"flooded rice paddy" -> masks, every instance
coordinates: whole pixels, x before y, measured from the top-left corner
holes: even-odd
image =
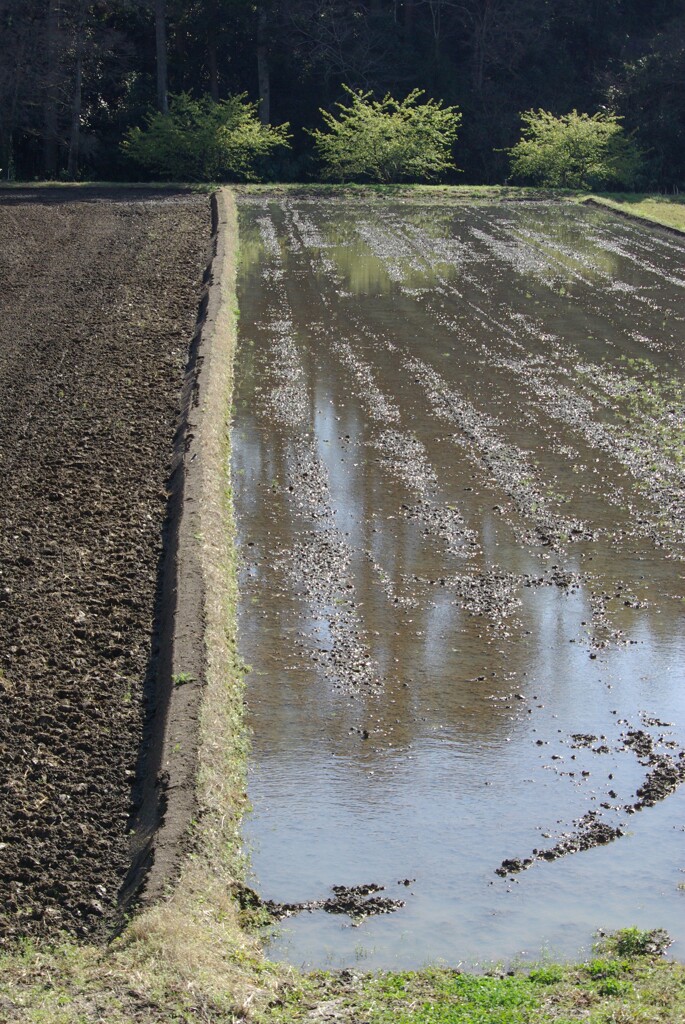
[[[685,788],[685,517],[684,242],[590,208],[540,202],[476,206],[261,194],[241,199],[240,335],[234,418],[233,482],[239,534],[241,655],[251,667],[247,694],[253,746],[248,788],[254,810],[244,823],[256,888],[282,919],[268,948],[271,956],[313,966],[413,966],[437,960],[455,964],[551,953],[570,957],[589,946],[598,927],[665,927],[676,936],[675,955],[685,956]]]

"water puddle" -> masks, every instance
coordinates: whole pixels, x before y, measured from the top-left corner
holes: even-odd
[[[272,957],[315,966],[411,967],[438,959],[453,964],[540,954],[575,956],[601,927],[664,927],[677,936],[674,954],[683,957],[685,776],[685,380],[682,372],[684,244],[598,210],[540,203],[468,207],[261,194],[241,198],[240,328],[232,466],[241,563],[239,623],[242,655],[250,667],[248,702],[253,745],[248,787],[253,809],[244,825],[257,890],[281,920],[267,949]]]

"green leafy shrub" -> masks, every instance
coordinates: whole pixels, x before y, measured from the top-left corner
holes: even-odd
[[[531,970],[529,974],[529,980],[535,984],[542,985],[556,985],[564,979],[564,968],[558,964],[549,964]]]
[[[428,968],[421,971],[382,975],[365,986],[364,996],[368,1006],[354,1018],[374,1024],[527,1024],[536,1019],[540,1001],[538,990],[524,977],[492,977],[468,975],[453,971]]]
[[[521,114],[523,125],[521,140],[509,150],[511,174],[523,182],[551,187],[598,189],[612,187],[634,188],[639,177],[642,163],[642,156],[631,136],[626,135],[620,122],[621,118],[605,111],[590,115],[575,111],[559,117],[541,109]]]
[[[595,979],[620,977],[623,974],[630,968],[630,961],[611,959],[595,958],[588,963],[587,967],[587,971],[590,976]]]
[[[454,168],[452,157],[452,148],[456,139],[461,117],[456,107],[445,106],[430,99],[419,103],[423,90],[415,89],[403,100],[398,101],[387,93],[381,101],[374,100],[370,92],[354,91],[344,86],[350,103],[338,103],[339,115],[322,110],[326,130],[310,131],[327,177],[340,181],[367,180],[382,183],[431,180]]]
[[[610,935],[604,941],[604,946],[610,952],[622,957],[643,956],[662,956],[673,941],[664,929],[644,930],[631,927],[629,928],[621,929]]]
[[[289,147],[288,123],[278,126],[264,126],[258,121],[257,105],[247,101],[245,93],[217,102],[208,97],[197,100],[185,93],[171,97],[169,113],[154,112],[147,115],[145,126],[130,129],[121,147],[130,159],[145,169],[152,177],[164,180],[191,181],[258,180],[257,165],[280,147]]]
[[[597,991],[599,995],[617,997],[626,996],[633,992],[633,985],[629,982],[619,980],[615,978],[609,978],[602,981],[597,987]]]

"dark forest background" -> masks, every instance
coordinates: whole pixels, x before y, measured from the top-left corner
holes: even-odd
[[[648,187],[671,191],[685,185],[685,0],[269,0],[0,0],[0,175],[4,178],[132,178],[119,144],[128,128],[142,123],[149,109],[165,109],[169,94],[187,92],[216,99],[243,92],[260,104],[260,118],[266,123],[290,122],[294,148],[273,162],[269,173],[281,180],[306,180],[317,176],[309,138],[302,129],[320,125],[319,107],[330,108],[343,97],[341,84],[401,96],[418,86],[432,97],[460,106],[463,120],[455,155],[462,183],[497,183],[507,179],[507,157],[502,151],[518,139],[521,110],[543,108],[553,112],[614,110],[647,153]]]

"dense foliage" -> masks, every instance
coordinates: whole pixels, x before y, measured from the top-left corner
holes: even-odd
[[[244,94],[215,102],[209,96],[197,101],[185,93],[171,98],[168,113],[156,112],[147,116],[145,126],[130,129],[123,144],[125,153],[153,177],[171,181],[248,181],[256,178],[256,166],[280,147],[288,147],[287,123],[277,127],[260,124],[256,111],[256,104],[249,103]]]
[[[318,173],[308,130],[321,130],[320,107],[331,113],[344,98],[342,82],[356,92],[403,97],[418,89],[446,107],[457,105],[462,114],[457,155],[461,182],[503,182],[509,171],[507,151],[518,141],[521,111],[544,109],[558,118],[574,109],[592,115],[599,110],[614,110],[646,156],[645,187],[669,189],[685,186],[685,0],[565,0],[564,4],[545,0],[0,0],[0,166],[3,176],[125,178],[139,172],[120,147],[130,129],[145,126],[150,110],[167,111],[169,95],[186,94],[197,102],[207,95],[216,101],[245,93],[256,103],[263,123],[291,122],[293,151],[277,147],[262,168],[273,176],[303,180]]]
[[[326,130],[316,130],[311,133],[327,177],[342,181],[368,179],[382,183],[431,180],[454,168],[452,151],[461,117],[455,109],[430,100],[420,102],[422,90],[414,90],[402,101],[395,100],[388,94],[380,101],[374,101],[371,93],[355,92],[344,86],[349,97],[348,104],[338,103],[338,115],[322,110]]]
[[[592,116],[574,111],[559,118],[543,110],[522,113],[523,128],[521,140],[510,150],[511,169],[514,177],[528,184],[577,189],[601,189],[611,187],[634,188],[640,174],[641,156],[633,140],[626,136],[618,117],[608,112],[600,112]]]

